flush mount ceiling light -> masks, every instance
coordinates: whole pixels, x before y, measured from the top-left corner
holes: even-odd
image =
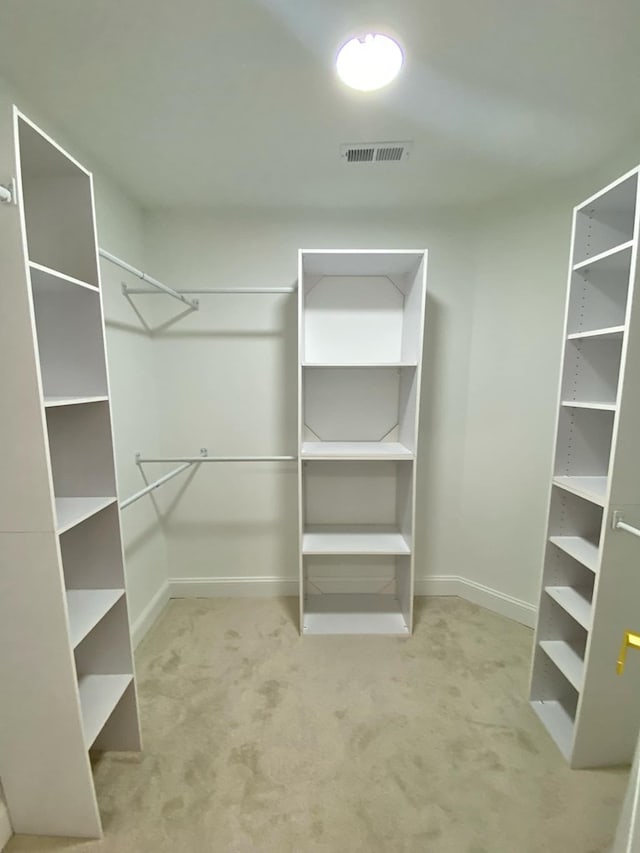
[[[371,91],[384,87],[396,77],[402,66],[404,59],[403,53],[398,43],[389,36],[376,33],[370,33],[363,36],[353,38],[344,44],[338,53],[336,61],[337,72],[342,81],[352,88],[362,91]]]

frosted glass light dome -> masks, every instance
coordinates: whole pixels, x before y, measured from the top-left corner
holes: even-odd
[[[381,34],[372,33],[353,38],[344,44],[338,53],[336,61],[337,73],[344,83],[352,88],[362,91],[371,91],[384,87],[396,77],[403,64],[404,58],[401,48],[395,40],[388,36]]]

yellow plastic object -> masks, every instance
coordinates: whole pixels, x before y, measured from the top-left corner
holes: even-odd
[[[617,672],[620,676],[623,672],[625,667],[627,651],[630,646],[636,649],[640,649],[640,634],[630,631],[626,631],[623,637],[623,641],[619,656],[617,663]]]

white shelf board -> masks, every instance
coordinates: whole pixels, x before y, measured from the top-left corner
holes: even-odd
[[[106,402],[109,398],[106,396],[44,396],[44,406],[48,408],[73,405],[79,405],[98,402]]]
[[[345,555],[349,554],[368,555],[393,555],[410,554],[411,550],[406,540],[396,528],[379,525],[336,526],[310,525],[304,530],[302,549],[304,555]]]
[[[595,573],[597,571],[599,558],[599,548],[588,540],[578,536],[550,536],[549,541],[590,570]]]
[[[408,636],[408,627],[401,612],[399,603],[394,595],[366,594],[324,594],[320,595],[310,595],[305,599],[304,607],[303,634],[308,635],[347,634],[371,634]]]
[[[623,325],[571,333],[567,335],[567,340],[576,340],[588,338],[593,338],[612,339],[621,338],[624,334],[627,328]]]
[[[371,460],[384,459],[397,460],[414,458],[414,453],[402,444],[396,442],[354,441],[346,442],[325,441],[321,442],[303,442],[301,456],[305,458],[335,460]]]
[[[124,589],[84,589],[80,590],[67,590],[66,593],[71,643],[73,648],[77,646],[124,595]]]
[[[545,589],[548,595],[555,601],[574,619],[586,630],[590,630],[592,622],[592,606],[588,599],[583,595],[579,589],[568,586],[547,586]]]
[[[606,500],[607,484],[607,477],[603,476],[557,476],[552,479],[554,484],[574,494],[600,506],[604,506]]]
[[[79,286],[96,292],[100,292],[98,287],[45,266],[29,260],[29,267],[31,274],[32,284],[55,292],[68,291],[69,285]]]
[[[379,362],[373,363],[369,362],[365,363],[351,362],[305,362],[301,363],[303,368],[396,368],[417,367],[417,363],[408,361],[396,362]]]
[[[581,691],[584,679],[584,661],[566,641],[562,640],[543,640],[538,644],[574,688],[579,692]]]
[[[582,408],[594,410],[607,411],[615,412],[617,407],[615,403],[600,402],[592,401],[578,401],[564,400],[560,404],[564,407],[573,408]]]
[[[633,240],[628,240],[616,246],[584,260],[574,265],[572,270],[577,271],[598,264],[602,265],[607,264],[607,268],[615,269],[616,268],[621,269],[626,266],[627,261],[622,254],[633,247]]]
[[[62,533],[78,524],[115,502],[116,496],[108,497],[56,497],[55,501],[57,524],[57,532]]]
[[[129,685],[133,679],[133,674],[109,674],[107,675],[84,675],[79,678],[78,684],[83,723],[85,745],[88,750],[94,742]]]
[[[532,707],[540,719],[567,761],[569,761],[574,733],[574,721],[559,701],[555,700],[536,700],[531,702]]]

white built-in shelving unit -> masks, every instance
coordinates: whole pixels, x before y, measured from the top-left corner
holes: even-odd
[[[377,634],[408,635],[412,630],[416,465],[427,260],[425,251],[302,251],[299,256],[299,428],[300,620],[302,634]]]
[[[0,208],[0,334],[4,362],[0,377],[0,393],[5,403],[0,430],[6,452],[0,494],[0,616],[5,636],[16,640],[4,645],[0,657],[2,724],[0,731],[0,770],[14,832],[99,838],[102,830],[88,750],[138,750],[141,746],[126,595],[114,458],[91,174],[15,109],[11,118],[0,116],[2,169],[17,178],[18,204]]]
[[[616,676],[616,661],[624,630],[637,628],[640,596],[640,541],[613,527],[614,512],[621,512],[633,524],[640,522],[640,381],[640,309],[636,306],[639,205],[637,168],[574,209],[566,314],[564,352],[559,393],[556,447],[550,494],[549,514],[531,688],[532,705],[571,766],[582,768],[629,762],[633,756],[640,722],[640,678]]]

